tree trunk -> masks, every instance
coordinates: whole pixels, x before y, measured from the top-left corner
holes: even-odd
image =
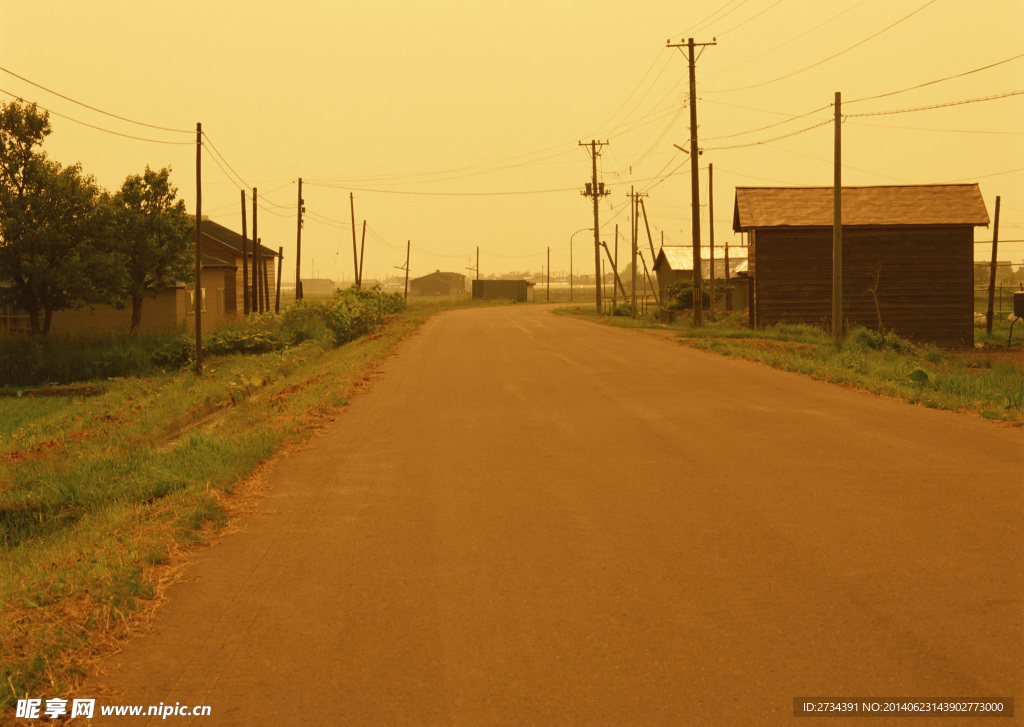
[[[40,335],[43,331],[40,322],[40,311],[38,305],[33,298],[26,301],[25,307],[29,316],[30,324],[30,331],[32,335]]]
[[[142,305],[143,299],[141,295],[132,295],[132,312],[130,330],[130,335],[135,335],[141,322]]]
[[[51,325],[52,320],[53,310],[52,306],[46,305],[44,307],[44,318],[43,329],[42,331],[43,335],[48,335],[50,331]]]

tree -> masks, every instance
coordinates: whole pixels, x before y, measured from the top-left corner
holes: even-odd
[[[179,282],[194,280],[192,233],[195,224],[186,212],[184,201],[176,199],[177,189],[170,184],[170,168],[153,171],[147,166],[143,175],[130,175],[112,199],[113,229],[111,244],[123,266],[123,275],[119,291],[121,300],[130,300],[132,305],[131,332],[135,334],[140,324],[144,296],[154,297]]]
[[[65,167],[48,159],[38,147],[50,132],[48,116],[34,105],[15,102],[0,107],[0,282],[0,302],[17,306],[28,311],[32,333],[49,333],[53,311],[75,307],[82,302],[99,302],[110,298],[109,284],[114,275],[113,260],[103,247],[104,197],[93,178],[83,174],[79,165]]]

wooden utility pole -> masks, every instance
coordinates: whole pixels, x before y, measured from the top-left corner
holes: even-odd
[[[357,289],[361,289],[359,258],[356,239],[356,233],[354,217],[354,193],[350,193],[351,226],[352,232],[352,238],[354,261],[354,270],[355,284]]]
[[[729,243],[727,237],[725,244],[725,273],[726,293],[725,295],[726,309],[727,313],[732,311],[732,293],[730,279]]]
[[[476,257],[475,278],[477,280],[479,280],[479,248],[477,245],[476,250]]]
[[[251,266],[252,274],[252,283],[250,291],[250,307],[253,312],[261,312],[259,305],[258,266],[259,253],[257,239],[258,241],[258,209],[257,204],[258,192],[256,187],[253,187],[252,211],[253,221],[253,245]]]
[[[277,270],[276,286],[275,305],[275,313],[280,313],[280,300],[281,278],[283,259],[283,247],[279,247],[278,263]]]
[[[194,307],[195,317],[195,343],[196,375],[202,375],[202,294],[201,261],[202,219],[202,188],[201,165],[202,135],[201,123],[197,123],[196,152],[196,183],[197,187],[196,210],[195,276],[195,303]]]
[[[407,241],[407,257],[405,265],[405,288],[404,297],[407,301],[408,295],[408,291],[409,269],[410,259],[411,241]]]
[[[653,247],[653,241],[650,230],[648,218],[646,212],[645,202],[641,196],[640,203],[640,207],[642,211],[647,235],[649,241],[649,245],[652,257],[652,266],[656,258],[656,254]]]
[[[300,268],[301,262],[301,233],[303,225],[304,201],[302,195],[302,178],[298,178],[297,217],[297,236],[296,269],[295,298],[297,301],[303,299],[303,293]]]
[[[269,313],[270,308],[269,301],[269,290],[268,267],[268,261],[263,257],[262,264],[262,280],[263,286],[262,309]]]
[[[367,223],[364,218],[360,245],[358,285],[361,288],[363,276],[363,267],[365,247],[365,239]]]
[[[617,266],[613,263],[611,253],[606,243],[602,242],[602,247],[604,248],[609,265],[613,267],[613,281],[612,279],[613,288],[613,297],[616,290],[616,286],[618,286],[618,290],[621,291],[625,303],[628,294],[621,279],[617,272]]]
[[[550,245],[547,248],[547,264],[546,287],[546,302],[550,302]]]
[[[713,321],[715,318],[715,299],[716,295],[715,286],[715,263],[714,246],[715,248],[714,227],[713,194],[713,164],[709,163],[709,236],[710,258],[710,316]]]
[[[638,197],[631,186],[631,213],[632,217],[631,232],[631,262],[632,270],[631,293],[631,317],[636,318],[637,297],[636,288],[637,268],[636,264],[637,260],[638,212]]]
[[[602,289],[604,281],[602,271],[602,264],[600,256],[600,246],[599,202],[601,197],[608,194],[603,183],[597,183],[597,160],[600,147],[607,143],[593,140],[589,143],[592,160],[592,182],[586,185],[583,195],[593,198],[595,267],[596,287],[596,310],[598,314],[602,314]],[[588,146],[580,142],[579,146]]]
[[[688,52],[689,83],[690,135],[691,189],[691,203],[693,254],[694,326],[701,326],[703,322],[702,317],[701,280],[699,185],[699,169],[698,160],[701,152],[698,145],[697,116],[696,112],[695,47],[716,45],[716,43],[695,43],[693,38],[689,38],[685,46]],[[668,43],[668,47],[683,48],[684,44],[674,44]]]
[[[615,230],[615,249],[614,260],[612,264],[616,272],[618,268],[618,258],[619,236],[619,227],[616,223]],[[613,285],[613,298],[612,307],[617,306],[617,288]],[[623,295],[625,296],[625,291],[623,291]]]
[[[994,302],[997,272],[997,254],[1000,211],[1000,197],[997,196],[995,205],[993,238],[988,303],[986,318],[986,330],[988,335],[991,336],[994,317]]]
[[[249,315],[249,303],[247,286],[248,270],[248,250],[247,227],[247,216],[245,190],[241,191],[242,244],[243,280],[242,278],[243,306],[244,315]]]
[[[841,177],[841,92],[835,92],[834,153],[833,248],[832,330],[835,346],[841,346],[843,337],[843,321],[842,288],[843,284],[842,265],[842,226],[841,203],[842,196]]]

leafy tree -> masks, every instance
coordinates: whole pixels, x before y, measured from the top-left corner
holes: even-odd
[[[112,199],[114,222],[111,245],[124,266],[119,291],[122,300],[130,300],[132,305],[131,332],[136,332],[140,324],[144,296],[154,297],[179,282],[194,280],[192,232],[195,224],[186,212],[184,201],[176,199],[177,191],[169,182],[170,168],[153,171],[147,166],[143,175],[130,175]]]
[[[32,333],[49,333],[53,311],[75,307],[83,301],[96,302],[109,299],[109,283],[114,273],[113,261],[103,247],[104,197],[93,178],[83,174],[79,165],[63,166],[48,159],[38,147],[50,132],[48,116],[34,105],[15,102],[0,107],[0,282],[0,302],[21,307],[29,313]]]

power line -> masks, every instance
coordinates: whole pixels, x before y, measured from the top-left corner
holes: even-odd
[[[906,88],[900,90],[852,100],[843,102],[847,104],[891,96],[903,93],[976,73],[987,70],[1024,57],[1023,53],[982,67],[930,81]]]
[[[0,70],[33,86],[66,100],[91,110],[123,121],[154,129],[172,132],[193,134],[194,130],[177,129],[140,122],[132,119],[108,112],[85,103],[76,100],[58,92],[54,91],[11,71],[1,66]]]
[[[784,1],[782,0],[776,0],[776,1],[756,14],[727,30],[716,33],[716,36],[723,36],[752,21],[759,17],[766,12]]]
[[[785,46],[810,34],[863,4],[869,0],[860,0],[860,1],[810,29],[770,49],[752,57],[736,65],[710,75],[709,78],[712,78],[748,64],[764,56],[774,52]]]
[[[925,106],[874,112],[865,112],[853,114],[845,114],[843,118],[857,118],[873,116],[890,115],[943,108],[1001,99],[1024,94],[1024,90],[1016,90],[1009,92],[988,96]]]
[[[830,108],[832,104],[829,104],[804,114],[793,116],[770,125],[751,130],[713,137],[705,137],[705,141],[715,140],[736,137],[765,130],[800,119],[809,117],[822,111]]]
[[[171,141],[146,138],[115,131],[81,121],[72,117],[53,111],[40,105],[36,102],[29,101],[18,95],[0,88],[1,93],[26,103],[32,103],[38,108],[50,114],[96,130],[122,137],[152,143],[171,145],[194,145],[195,141]]]
[[[920,12],[938,0],[928,0],[926,3],[907,15],[873,34],[837,53],[804,67],[773,79],[741,87],[712,91],[708,93],[723,93],[751,89],[770,84],[796,75],[832,60],[858,47],[893,28]]]
[[[306,182],[307,185],[327,188],[340,189],[347,191],[357,191],[370,193],[430,196],[442,196],[473,197],[527,195],[536,194],[559,193],[577,190],[577,187],[534,190],[524,190],[493,192],[436,192],[405,190],[393,190],[375,189],[356,187],[339,184],[333,184]]]
[[[800,130],[768,139],[741,144],[713,147],[705,147],[702,151],[735,149],[767,144],[776,141],[802,134],[817,128],[833,123],[833,120],[826,120]]]

